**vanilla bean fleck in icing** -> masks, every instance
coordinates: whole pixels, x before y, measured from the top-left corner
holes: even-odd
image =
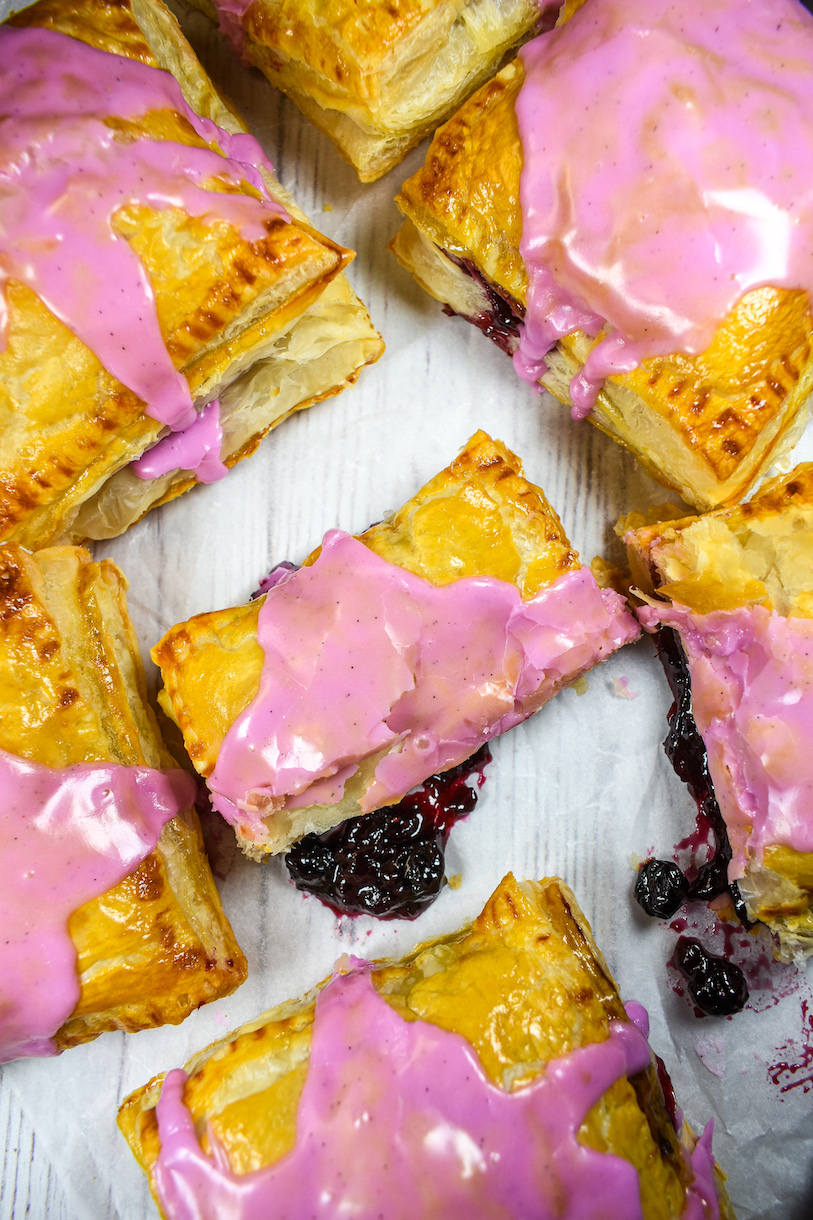
[[[248,838],[261,838],[265,831],[262,819],[275,811],[337,801],[362,760],[386,750],[361,801],[361,812],[396,802],[425,778],[462,762],[484,743],[530,716],[559,689],[639,634],[637,626],[617,592],[599,589],[589,568],[567,572],[526,602],[512,583],[489,577],[469,577],[440,587],[387,561],[347,534],[330,530],[315,563],[290,573],[269,591],[259,613],[258,640],[265,654],[258,695],[228,730],[209,781],[214,806]]]
[[[515,366],[521,377],[534,383],[545,372],[544,357],[561,336],[579,328],[592,337],[607,329],[570,385],[574,416],[589,414],[605,376],[629,372],[647,358],[681,352],[698,355],[708,347],[719,325],[747,292],[761,286],[806,290],[813,300],[813,17],[795,0],[589,0],[563,26],[529,43],[520,53],[526,76],[515,105],[523,151],[521,190],[523,225],[521,251],[529,276],[528,307]]]
[[[247,242],[266,238],[269,223],[288,216],[269,195],[259,169],[271,167],[254,137],[231,134],[190,110],[172,74],[95,48],[53,30],[2,26],[0,33],[0,214],[0,343],[7,341],[8,313],[5,290],[8,281],[19,281],[35,291],[52,313],[92,350],[108,372],[144,400],[147,413],[175,431],[189,426],[195,418],[188,383],[174,367],[160,331],[151,284],[139,257],[113,225],[117,211],[129,205],[180,209],[207,222],[222,221],[236,228]],[[161,111],[178,113],[208,148],[123,133],[122,124]],[[214,179],[230,184],[231,191],[205,189]],[[245,182],[252,193],[235,192]]]
[[[650,631],[660,624],[676,628],[686,653],[691,681],[692,712],[707,751],[709,771],[733,852],[728,871],[729,882],[741,879],[749,865],[761,862],[766,847],[781,843],[805,854],[813,850],[813,619],[782,616],[759,605],[697,614],[680,605],[662,606],[654,603],[638,610],[641,621]]]
[[[186,1073],[177,1069],[166,1077],[156,1111],[162,1148],[152,1174],[156,1191],[168,1220],[195,1220],[228,1216],[230,1220],[329,1220],[346,1215],[358,1220],[414,1220],[418,1217],[464,1217],[468,1220],[600,1220],[641,1220],[639,1178],[634,1165],[615,1155],[594,1150],[577,1139],[586,1114],[614,1082],[648,1068],[652,1056],[640,1021],[611,1021],[609,1037],[550,1060],[537,1078],[509,1093],[490,1081],[466,1039],[425,1021],[404,1021],[374,989],[368,969],[335,977],[317,998],[308,1071],[297,1109],[297,1138],[293,1149],[274,1165],[237,1177],[229,1169],[225,1153],[215,1141],[212,1159],[201,1151],[192,1117],[182,1100]],[[708,1131],[698,1147],[684,1214],[686,1220],[710,1220],[719,1216]]]
[[[3,862],[3,882],[0,888],[0,1064],[20,1056],[55,1055],[54,1035],[73,1010],[81,994],[76,968],[76,950],[67,929],[71,913],[125,879],[154,849],[166,822],[195,803],[196,782],[182,770],[160,771],[144,766],[129,767],[105,762],[79,764],[55,769],[0,750],[0,858]]]

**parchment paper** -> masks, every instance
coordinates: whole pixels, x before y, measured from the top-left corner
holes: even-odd
[[[694,806],[662,753],[670,695],[649,640],[623,650],[591,675],[587,693],[564,692],[532,719],[497,742],[476,811],[454,829],[447,854],[447,874],[461,876],[417,922],[338,919],[292,887],[280,860],[261,866],[243,859],[226,831],[212,831],[224,904],[250,964],[250,979],[234,996],[200,1010],[181,1025],[131,1036],[111,1034],[53,1060],[17,1062],[0,1071],[0,1089],[10,1090],[36,1133],[37,1173],[56,1173],[77,1220],[144,1220],[157,1216],[143,1179],[114,1124],[118,1104],[133,1089],[269,1006],[312,986],[348,951],[369,957],[396,955],[473,917],[506,870],[528,878],[560,873],[572,885],[626,998],[639,999],[651,1012],[653,1046],[665,1060],[686,1116],[696,1129],[715,1118],[714,1148],[740,1219],[787,1220],[813,1214],[804,1197],[813,1162],[813,1005],[809,976],[793,967],[767,966],[749,1009],[731,1020],[699,1019],[673,989],[666,962],[675,947],[676,933],[640,914],[631,899],[635,859],[669,852],[694,826]],[[209,23],[196,15],[183,24],[209,71],[250,121],[285,183],[319,228],[359,253],[349,275],[387,341],[387,353],[350,391],[289,420],[222,483],[199,490],[152,514],[124,537],[96,549],[121,564],[130,581],[130,607],[145,654],[168,626],[195,613],[245,600],[274,562],[302,558],[331,526],[357,532],[398,506],[447,463],[478,426],[493,432],[524,458],[527,474],[544,488],[583,559],[615,553],[612,525],[621,513],[667,498],[622,450],[586,424],[574,424],[561,406],[518,382],[508,360],[462,319],[448,319],[383,250],[399,224],[392,196],[425,155],[421,148],[380,183],[363,188],[330,145],[256,72],[244,72],[220,45]],[[6,1190],[0,1207],[3,1217],[27,1215],[27,1199]],[[793,457],[813,455],[810,431]]]

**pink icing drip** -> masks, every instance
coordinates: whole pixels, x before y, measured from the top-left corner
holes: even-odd
[[[567,573],[527,602],[511,583],[487,577],[467,578],[439,587],[384,560],[348,534],[330,531],[315,564],[292,573],[269,592],[259,614],[258,637],[266,657],[257,697],[228,730],[209,781],[215,807],[247,837],[261,837],[265,830],[261,819],[279,808],[338,801],[360,761],[387,747],[400,748],[380,761],[361,805],[364,812],[396,801],[429,776],[462,762],[486,741],[527,718],[564,685],[637,635],[637,628],[620,595],[599,588],[588,568]]]
[[[4,863],[0,899],[0,1063],[22,1055],[39,1056],[57,1053],[52,1037],[74,1008],[80,992],[76,969],[76,950],[66,928],[70,914],[129,875],[153,851],[165,823],[195,803],[196,784],[186,773],[95,762],[62,769],[52,769],[0,750],[0,789],[4,794],[0,815],[0,857]]]
[[[136,253],[112,226],[117,210],[140,203],[156,209],[178,208],[209,221],[220,220],[237,228],[248,242],[264,239],[270,219],[288,214],[267,194],[259,169],[269,165],[257,142],[246,134],[231,135],[189,109],[172,74],[94,48],[51,30],[1,27],[0,60],[9,66],[0,81],[0,288],[10,279],[29,285],[53,312],[94,352],[107,370],[146,402],[146,412],[177,431],[195,420],[189,387],[173,365],[160,331],[151,284]],[[125,141],[107,121],[135,119],[164,109],[181,113],[201,138],[222,148],[224,153],[145,138]],[[245,180],[263,197],[205,190],[202,184],[217,177],[237,186]],[[0,343],[8,326],[5,296],[0,293]]]
[[[488,1080],[471,1046],[460,1036],[423,1021],[404,1021],[374,990],[367,970],[334,978],[317,999],[309,1068],[297,1112],[297,1139],[294,1149],[273,1166],[238,1177],[230,1172],[225,1154],[215,1141],[213,1159],[202,1153],[191,1116],[182,1099],[185,1073],[175,1070],[166,1077],[157,1109],[161,1151],[153,1173],[157,1191],[168,1220],[202,1220],[219,1215],[234,1220],[329,1220],[346,1215],[358,1220],[413,1220],[420,1216],[464,1217],[468,1220],[514,1220],[518,1217],[559,1220],[641,1220],[638,1174],[629,1162],[579,1144],[576,1133],[588,1112],[614,1082],[647,1068],[651,1056],[646,1038],[632,1022],[612,1022],[608,1038],[550,1061],[540,1077],[508,1094]]]
[[[223,434],[220,422],[220,399],[214,399],[198,414],[191,425],[179,432],[169,434],[161,439],[140,458],[130,464],[130,469],[139,479],[150,480],[177,470],[191,471],[200,483],[212,483],[226,476],[229,470],[220,457]]]
[[[534,40],[520,52],[526,75],[516,106],[523,153],[521,250],[529,275],[528,311],[515,364],[520,375],[535,382],[544,371],[543,356],[560,336],[577,327],[594,336],[605,321],[610,328],[571,385],[574,417],[589,414],[605,376],[629,371],[647,358],[677,352],[702,353],[722,321],[746,292],[763,285],[806,290],[813,300],[813,130],[809,101],[813,88],[813,19],[796,0],[705,0],[702,5],[675,0],[591,0],[563,26]]]
[[[759,605],[698,615],[681,606],[652,606],[641,608],[639,618],[650,631],[660,623],[677,628],[687,655],[691,680],[693,714],[707,749],[710,774],[732,846],[729,881],[741,878],[750,860],[761,860],[766,847],[777,842],[805,853],[813,849],[813,619],[780,616]]]
[[[245,44],[245,30],[243,24],[243,18],[254,0],[213,0],[214,7],[217,12],[220,30],[235,54],[244,66],[251,66],[251,62],[246,53]]]

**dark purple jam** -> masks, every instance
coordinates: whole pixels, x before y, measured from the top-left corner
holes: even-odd
[[[691,704],[691,685],[688,665],[677,631],[662,626],[656,635],[656,645],[674,700],[668,715],[669,731],[664,742],[664,749],[676,773],[687,786],[698,807],[697,822],[699,839],[713,841],[713,852],[710,858],[698,867],[691,865],[684,876],[685,890],[680,900],[668,909],[682,888],[677,865],[667,861],[649,860],[641,869],[635,891],[637,900],[647,914],[667,918],[675,913],[683,900],[708,901],[728,891],[740,920],[748,927],[747,913],[736,883],[728,881],[728,866],[731,859],[731,849],[726,829],[712,785],[705,745],[694,721]]]
[[[488,302],[488,308],[476,316],[466,316],[466,320],[474,325],[508,355],[512,355],[519,343],[520,327],[524,314],[524,308],[511,298],[503,295],[481,273],[472,260],[453,255],[444,249],[445,256],[459,268],[476,281],[483,290]],[[452,317],[457,313],[450,305],[444,304],[443,311]]]
[[[322,834],[310,834],[292,846],[285,858],[288,870],[298,889],[315,895],[338,914],[367,914],[382,918],[414,918],[436,899],[444,883],[444,849],[453,823],[473,810],[491,755],[487,744],[463,764],[427,779],[416,792],[407,795],[400,803],[348,820]],[[468,781],[476,775],[475,787]]]
[[[726,1016],[733,1015],[742,1010],[748,1000],[749,992],[743,972],[739,967],[725,958],[708,953],[695,938],[680,936],[673,959],[674,966],[686,977],[690,996],[699,1009],[705,1014],[715,1016]]]

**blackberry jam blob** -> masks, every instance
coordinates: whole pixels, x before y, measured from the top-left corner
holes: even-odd
[[[462,764],[429,779],[397,804],[346,821],[323,834],[309,834],[292,846],[285,858],[288,871],[298,889],[313,894],[338,914],[366,914],[381,918],[415,918],[436,899],[444,884],[445,846],[453,823],[473,810],[485,778],[484,770],[492,758],[487,744]]]
[[[749,990],[743,973],[737,965],[722,957],[708,953],[696,939],[682,936],[678,942],[672,962],[687,980],[689,994],[699,1009],[707,1015],[718,1016],[734,1015],[743,1009],[749,997]]]

